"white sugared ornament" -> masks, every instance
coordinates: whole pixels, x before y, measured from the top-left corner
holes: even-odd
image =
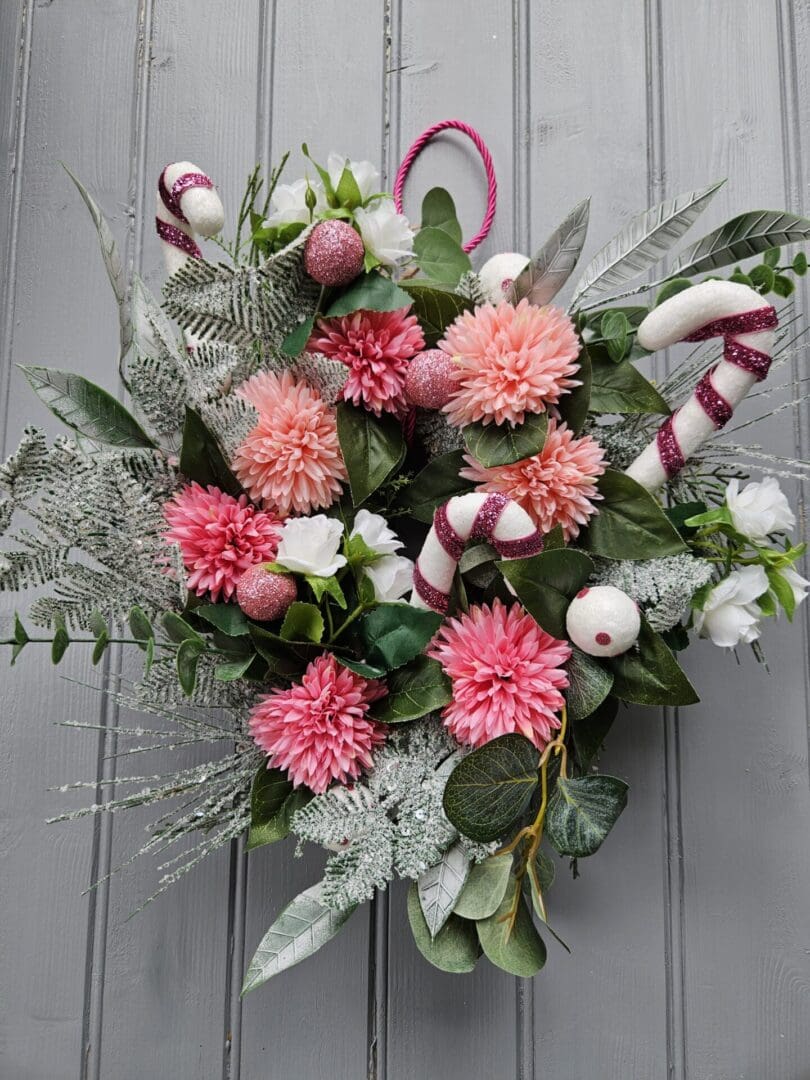
[[[614,657],[626,652],[637,640],[640,629],[640,615],[637,605],[626,593],[614,586],[604,585],[582,589],[572,601],[567,611],[566,626],[569,638],[583,652],[594,657]]]
[[[529,257],[519,253],[510,252],[493,255],[481,268],[477,273],[487,300],[496,305],[505,299],[514,280],[525,269],[529,262]]]

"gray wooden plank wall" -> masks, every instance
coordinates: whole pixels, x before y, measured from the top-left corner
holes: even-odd
[[[771,673],[702,645],[687,660],[704,702],[681,713],[627,712],[610,739],[605,766],[631,782],[631,802],[614,835],[574,883],[561,873],[550,904],[572,956],[553,946],[547,971],[530,984],[484,966],[468,979],[442,975],[422,963],[408,936],[401,888],[361,913],[321,955],[239,1004],[242,965],[274,911],[318,873],[318,856],[291,861],[291,851],[222,852],[133,921],[124,921],[153,884],[148,867],[131,867],[88,897],[82,890],[120,860],[144,834],[138,817],[47,827],[42,820],[71,802],[45,789],[82,777],[114,778],[117,716],[86,683],[94,674],[77,650],[57,676],[32,647],[3,682],[0,770],[0,1072],[1,1080],[321,1080],[461,1078],[541,1080],[808,1080],[810,1072],[810,787],[808,783],[807,613],[794,628],[770,627],[766,643]],[[151,228],[153,186],[162,163],[187,156],[214,175],[231,210],[248,169],[307,139],[316,156],[333,149],[380,161],[390,178],[412,138],[434,120],[457,115],[479,127],[492,148],[500,179],[499,217],[481,255],[504,249],[530,250],[580,197],[593,195],[591,251],[639,207],[726,174],[732,179],[713,205],[709,225],[753,204],[808,211],[810,7],[805,0],[442,0],[103,0],[3,0],[0,4],[0,222],[2,392],[5,451],[28,419],[54,430],[13,367],[19,361],[70,366],[115,389],[116,317],[86,214],[57,163],[64,159],[90,187],[111,221],[128,261],[156,289],[161,279],[159,249]],[[422,156],[411,176],[408,207],[435,181],[454,191],[468,236],[477,226],[485,191],[474,153],[462,139],[446,138]],[[796,424],[774,419],[758,437],[782,451],[808,453],[807,411]],[[60,718],[104,723],[100,739],[53,725]],[[791,374],[803,378],[807,362],[800,352]]]

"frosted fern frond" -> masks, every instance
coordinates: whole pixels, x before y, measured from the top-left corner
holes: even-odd
[[[269,346],[278,346],[291,331],[315,312],[320,292],[319,287],[303,270],[303,251],[306,230],[295,242],[258,266],[247,265],[232,267],[225,264],[213,265],[201,259],[190,260],[168,280],[164,288],[165,310],[187,331],[201,338],[244,346],[258,340]]]
[[[244,441],[257,422],[257,413],[253,406],[243,398],[232,394],[217,401],[199,405],[199,412],[207,427],[216,436],[228,459],[233,459],[237,449]]]
[[[639,604],[653,629],[660,632],[670,629],[680,621],[694,594],[713,577],[712,564],[686,553],[642,561],[625,560],[615,561],[592,556],[595,568],[591,581],[596,584],[616,586]]]
[[[154,357],[146,355],[137,355],[128,362],[127,373],[131,396],[139,411],[148,422],[154,432],[161,435],[169,435],[181,429],[189,393],[186,376],[181,362],[172,357]]]
[[[455,292],[459,295],[469,300],[474,304],[482,304],[486,302],[487,297],[478,274],[473,271],[467,271],[461,277],[455,288]]]
[[[459,835],[443,813],[442,798],[448,775],[466,751],[455,743],[436,717],[430,717],[393,732],[385,745],[375,753],[373,769],[350,790],[340,786],[316,797],[294,815],[291,829],[298,837],[337,851],[327,861],[323,899],[328,906],[338,909],[372,898],[376,889],[383,889],[396,875],[416,879],[420,873],[438,861],[446,849]],[[490,849],[470,843],[468,854],[477,861],[485,857]]]
[[[269,360],[267,366],[279,372],[288,368],[297,379],[305,381],[318,392],[327,405],[333,405],[341,399],[343,389],[348,377],[348,368],[340,362],[317,353],[305,352],[293,361],[279,354]]]
[[[46,437],[42,431],[32,427],[27,427],[17,448],[0,466],[0,489],[7,491],[11,505],[18,503],[37,495],[43,483],[50,477],[50,459]]]
[[[464,447],[461,429],[449,424],[445,415],[439,411],[418,409],[415,432],[418,438],[432,456],[438,456]]]

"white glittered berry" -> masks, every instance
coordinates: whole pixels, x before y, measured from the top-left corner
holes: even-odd
[[[496,305],[506,299],[509,290],[514,280],[528,264],[530,258],[519,253],[507,252],[494,255],[484,264],[478,272],[478,276],[482,287],[488,301]]]
[[[572,601],[567,611],[566,626],[569,638],[580,650],[592,656],[611,657],[624,653],[636,642],[640,629],[640,615],[637,605],[626,593],[614,586],[604,585],[582,589]]]

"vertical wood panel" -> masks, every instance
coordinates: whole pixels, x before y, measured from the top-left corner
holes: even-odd
[[[344,5],[301,5],[293,0],[280,0],[268,7],[265,41],[273,50],[268,58],[273,79],[263,87],[262,100],[271,125],[259,135],[266,152],[276,163],[287,149],[292,151],[284,179],[289,181],[312,170],[299,151],[305,140],[314,157],[324,163],[330,150],[379,163],[383,128],[385,72],[384,5],[373,0],[352,3],[351,14]],[[331,1076],[353,1078],[367,1075],[367,1016],[374,1011],[373,988],[368,985],[369,907],[358,909],[337,939],[312,958],[249,995],[242,1005],[241,1076],[277,1078]],[[247,961],[270,923],[291,898],[321,878],[323,854],[310,844],[302,860],[293,860],[294,842],[291,838],[277,847],[261,849],[249,855],[245,943]]]

